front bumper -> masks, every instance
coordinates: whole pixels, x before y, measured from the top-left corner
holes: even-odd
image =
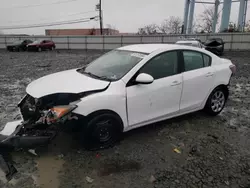
[[[62,130],[67,129],[67,124],[73,122],[78,121],[78,117],[69,111],[55,121],[54,122],[53,117],[49,117],[54,114],[51,111],[41,107],[41,102],[29,95],[26,95],[18,104],[18,106],[22,115],[22,120],[18,121],[10,122],[5,125],[2,131],[0,131],[0,168],[2,168],[6,174],[6,177],[9,181],[17,171],[16,170],[11,161],[11,151],[22,149],[27,150],[34,149],[38,147],[48,145],[51,140],[56,136],[58,132]],[[77,107],[73,104],[71,110],[75,109]],[[47,100],[45,104],[51,102],[51,100]],[[70,126],[71,130],[74,126]],[[51,122],[49,118],[52,118]]]

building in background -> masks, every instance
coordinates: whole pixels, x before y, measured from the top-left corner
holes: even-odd
[[[45,31],[45,35],[50,36],[73,36],[90,35],[101,35],[100,29],[97,29],[94,28],[90,29],[46,29]],[[103,35],[119,35],[119,31],[114,29],[107,28],[103,28]]]

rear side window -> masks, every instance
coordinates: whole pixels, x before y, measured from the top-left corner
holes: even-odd
[[[185,71],[189,71],[197,69],[203,68],[203,57],[201,53],[193,51],[183,51],[183,55],[184,61]]]
[[[207,55],[203,54],[204,63],[204,67],[206,67],[211,66],[211,57],[210,57]]]
[[[195,51],[183,51],[183,52],[184,63],[185,71],[189,71],[199,69],[205,67],[209,67],[211,64],[211,57],[205,54]]]

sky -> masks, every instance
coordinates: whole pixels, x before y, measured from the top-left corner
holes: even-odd
[[[97,16],[99,12],[95,12],[95,6],[100,0],[1,0],[0,13],[0,27],[33,24],[47,23],[72,20]],[[109,24],[123,33],[129,32],[137,32],[139,28],[151,23],[160,24],[165,19],[171,16],[177,16],[183,19],[184,5],[184,0],[102,0],[103,8],[104,27]],[[45,35],[45,29],[70,28],[99,28],[99,22],[93,20],[89,22],[67,25],[39,28],[24,29],[12,30],[1,30],[6,34],[28,34]],[[211,5],[196,4],[194,21],[198,22],[200,18],[200,14]],[[237,22],[239,3],[233,3],[232,6],[230,21]],[[247,17],[248,21],[250,18],[250,5]],[[213,0],[198,0],[201,1],[208,1],[213,2]],[[223,8],[220,5],[219,11]]]

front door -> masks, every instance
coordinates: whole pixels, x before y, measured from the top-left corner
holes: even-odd
[[[137,74],[144,73],[151,75],[154,79],[153,83],[147,85],[141,84],[129,84],[127,87],[127,100],[128,116],[129,126],[140,126],[140,124],[146,124],[147,122],[151,122],[158,119],[163,119],[168,116],[179,112],[179,106],[181,97],[182,85],[182,75],[179,71],[178,60],[179,51],[173,51],[169,52],[165,52],[161,54],[156,56],[147,62],[140,70]]]
[[[209,94],[213,85],[214,77],[214,71],[212,67],[211,66],[211,59],[212,58],[207,55],[200,52],[194,51],[183,51],[184,66],[183,79],[183,89],[180,108],[181,114],[182,112],[191,111],[200,108],[202,104],[206,98]]]

